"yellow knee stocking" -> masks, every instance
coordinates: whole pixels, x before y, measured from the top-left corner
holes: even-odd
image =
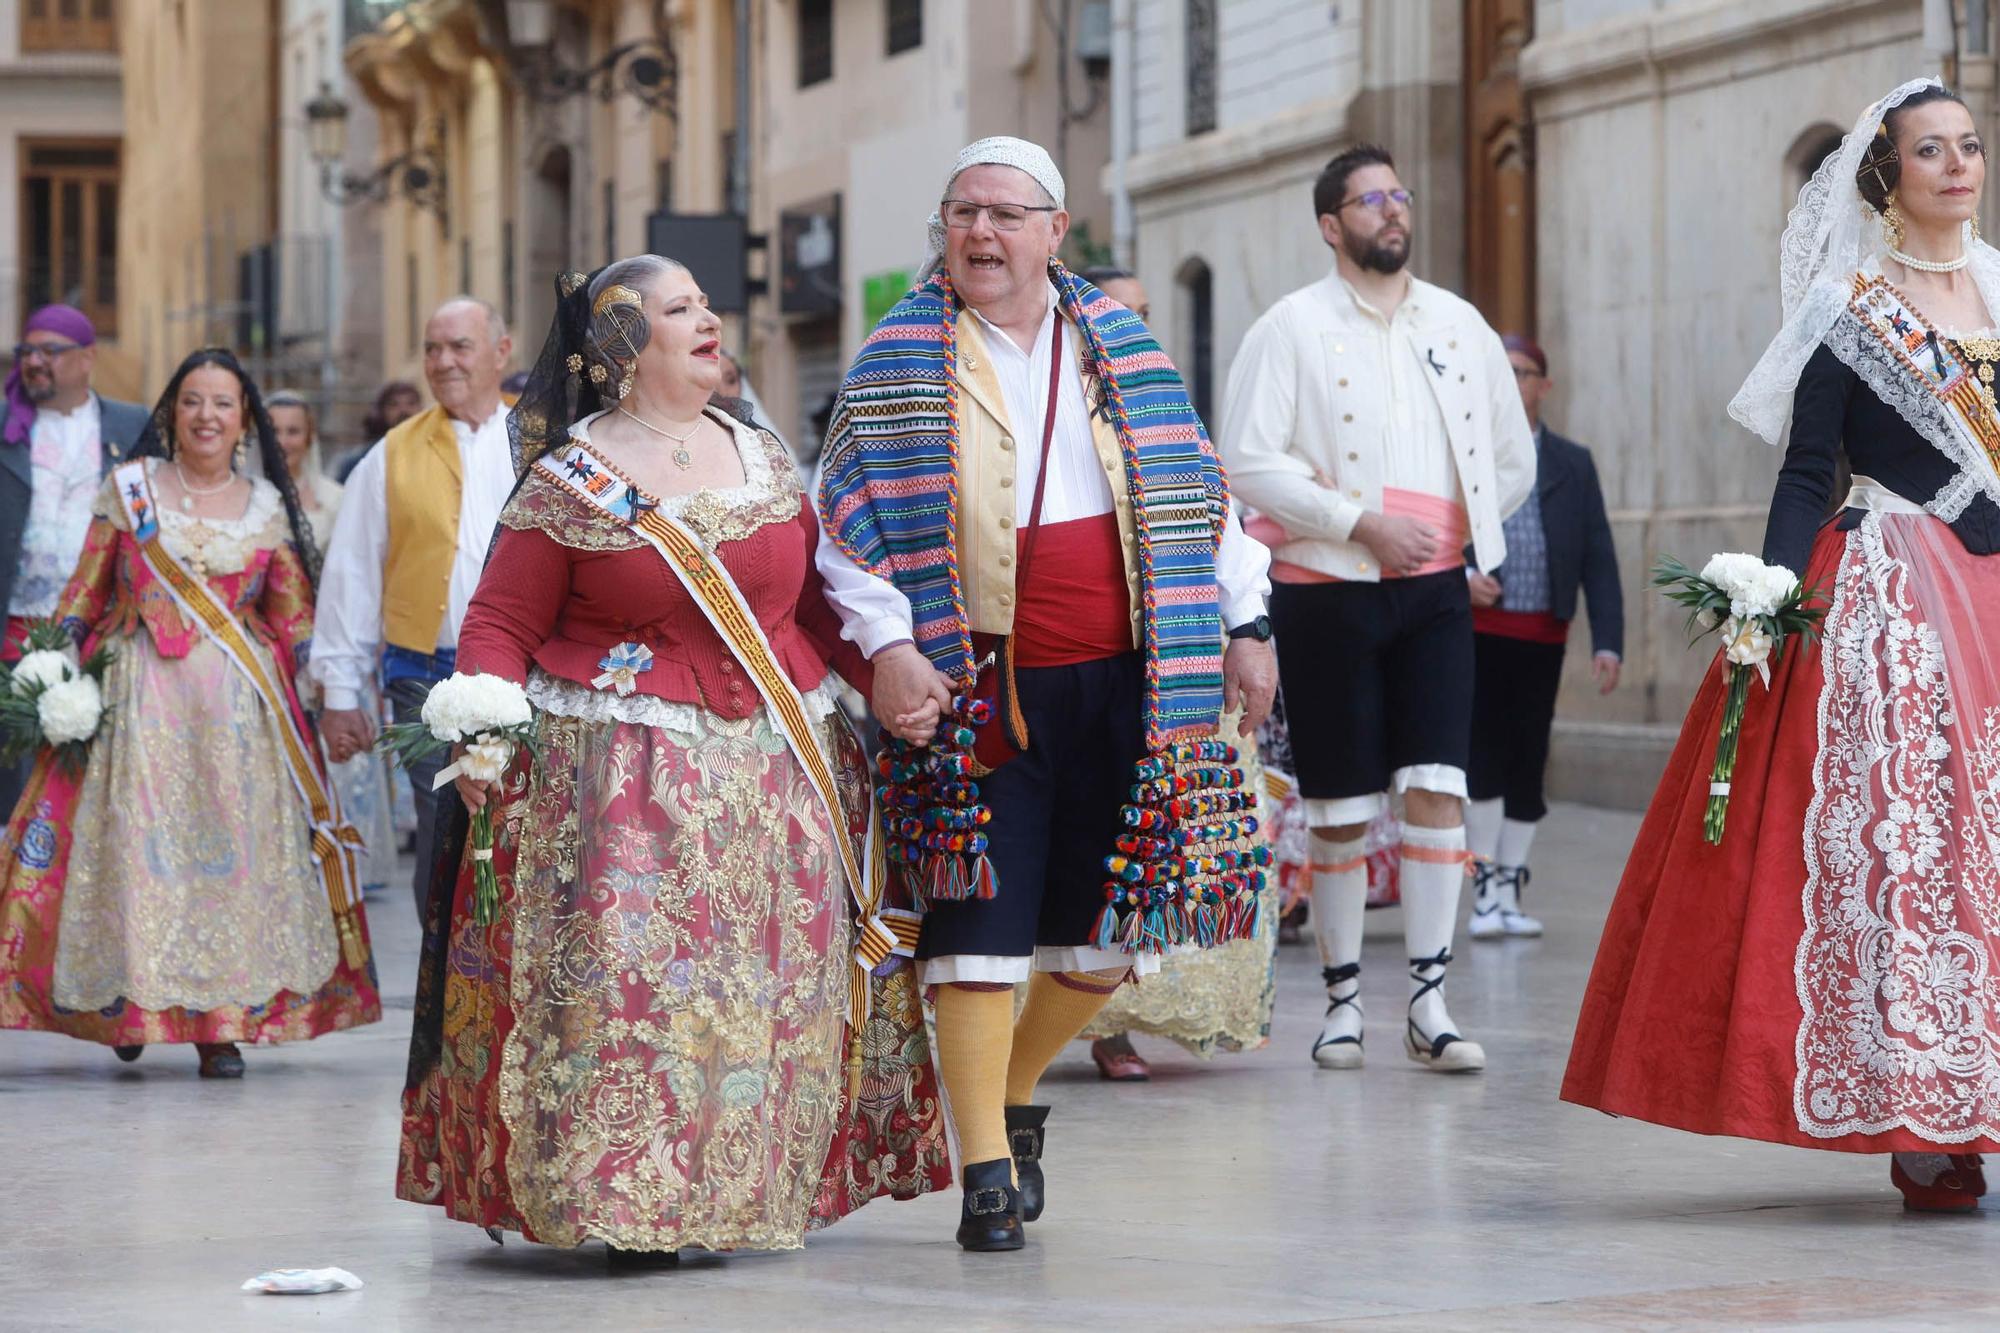
[[[1039,1078],[1063,1047],[1076,1038],[1125,980],[1125,968],[1109,973],[1036,973],[1030,982],[1027,1003],[1013,1031],[1011,1057],[1006,1071],[1005,1102],[1008,1106],[1032,1103]]]
[[[1002,1098],[1007,1079],[1014,1007],[1012,985],[991,989],[971,989],[958,983],[939,986],[935,997],[936,1055],[939,1076],[948,1098],[953,1124],[959,1140],[962,1165],[1010,1158]]]

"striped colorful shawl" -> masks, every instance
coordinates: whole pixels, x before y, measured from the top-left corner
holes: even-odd
[[[975,663],[956,551],[959,394],[956,372],[955,321],[961,306],[942,271],[893,307],[867,338],[843,382],[830,425],[819,496],[824,525],[840,549],[858,566],[893,583],[912,603],[915,643],[941,670],[969,683]],[[1098,397],[1121,442],[1139,549],[1147,692],[1145,720],[1149,749],[1214,733],[1221,707],[1221,626],[1214,558],[1228,508],[1227,486],[1216,453],[1172,363],[1137,316],[1054,262],[1050,269],[1062,312],[1073,319],[1085,338],[1085,368],[1101,385]]]

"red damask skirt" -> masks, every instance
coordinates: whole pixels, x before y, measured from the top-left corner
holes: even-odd
[[[1832,591],[1822,641],[1787,653],[1768,690],[1752,684],[1723,843],[1705,844],[1701,829],[1726,680],[1719,663],[1700,688],[1626,867],[1587,988],[1561,1096],[1571,1102],[1686,1130],[1851,1152],[2000,1150],[2000,650],[2000,557],[1970,556],[1947,527],[1926,515],[1869,514],[1852,530],[1823,529],[1803,581]]]
[[[907,1198],[951,1185],[940,1095],[913,973],[907,962],[874,978],[872,1013],[858,1044],[849,1026],[849,895],[832,839],[859,833],[867,811],[864,758],[847,727],[829,718],[825,741],[839,771],[849,827],[833,829],[798,764],[761,713],[733,722],[688,707],[677,724],[539,714],[540,756],[517,764],[494,820],[502,919],[488,928],[472,921],[472,861],[461,860],[455,883],[434,888],[403,1112],[397,1193],[463,1220],[566,1246],[592,1238],[631,1249],[784,1249],[881,1194]],[[861,1055],[858,1084],[850,1084],[849,1052]]]

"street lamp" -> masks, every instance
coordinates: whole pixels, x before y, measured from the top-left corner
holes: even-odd
[[[446,217],[445,174],[441,158],[432,150],[415,148],[385,161],[374,173],[362,176],[345,171],[341,164],[346,154],[348,105],[334,93],[330,84],[323,82],[319,93],[306,104],[309,152],[320,167],[322,192],[330,202],[343,206],[360,200],[381,203],[396,191],[418,206],[435,211],[442,220]]]
[[[551,103],[589,94],[608,104],[624,93],[658,113],[674,117],[678,79],[677,60],[671,47],[661,40],[648,38],[620,44],[591,65],[578,68],[566,66],[557,57],[553,48],[555,19],[553,0],[506,0],[508,38],[515,51],[520,86],[532,101]]]

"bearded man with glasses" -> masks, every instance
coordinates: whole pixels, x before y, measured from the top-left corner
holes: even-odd
[[[1312,209],[1335,266],[1323,279],[1282,299],[1251,327],[1231,368],[1222,417],[1221,449],[1239,498],[1285,531],[1273,554],[1271,615],[1300,790],[1311,829],[1312,905],[1331,1004],[1312,1056],[1325,1069],[1359,1069],[1364,1053],[1359,978],[1366,877],[1362,835],[1395,790],[1405,801],[1400,877],[1410,988],[1402,1041],[1409,1058],[1437,1073],[1482,1070],[1484,1049],[1460,1035],[1442,994],[1467,860],[1463,818],[1475,667],[1466,549],[1480,570],[1496,569],[1506,555],[1501,521],[1525,500],[1536,478],[1534,442],[1502,341],[1468,302],[1409,274],[1414,203],[1386,150],[1363,144],[1334,157],[1315,182]]]
[[[95,326],[80,309],[58,304],[41,307],[30,316],[13,351],[0,411],[0,597],[6,616],[0,659],[10,665],[19,660],[28,621],[50,617],[81,553],[103,476],[128,455],[148,420],[144,406],[99,397],[91,388],[96,352]],[[31,761],[0,769],[0,818],[12,809],[22,790]]]

